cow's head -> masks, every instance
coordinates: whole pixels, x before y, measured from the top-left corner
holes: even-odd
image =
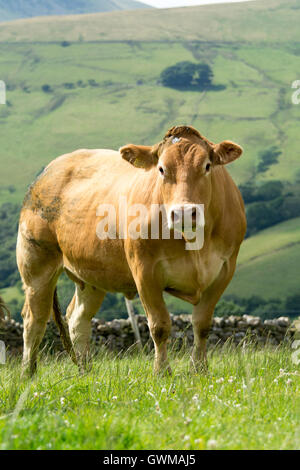
[[[203,206],[208,207],[211,201],[212,185],[212,174],[217,166],[228,164],[241,156],[243,150],[240,146],[230,141],[225,141],[219,144],[214,144],[201,135],[195,128],[184,126],[179,126],[169,129],[162,142],[152,147],[145,146],[127,145],[120,149],[122,157],[136,167],[152,170],[156,176],[160,188],[161,202],[167,207],[168,227],[181,232],[188,232],[192,229],[197,231],[197,225],[204,224]]]

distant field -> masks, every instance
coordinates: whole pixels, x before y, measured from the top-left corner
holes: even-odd
[[[214,449],[268,449],[285,450],[299,449],[299,369],[291,361],[291,350],[287,348],[255,350],[251,348],[233,351],[229,347],[209,353],[210,375],[193,374],[189,369],[189,355],[180,353],[170,355],[174,373],[173,377],[154,377],[152,371],[152,357],[143,354],[114,358],[107,354],[100,354],[95,361],[92,372],[80,377],[76,368],[69,359],[57,361],[53,358],[47,358],[41,361],[38,374],[32,381],[19,381],[20,366],[18,362],[10,362],[5,366],[0,366],[0,449],[92,449],[96,450],[183,449],[189,450]]]
[[[297,111],[290,101],[290,84],[296,75],[296,68],[300,69],[300,56],[293,56],[294,62],[285,77],[273,76],[273,69],[253,64],[254,51],[260,56],[263,46],[234,45],[171,43],[129,43],[84,43],[63,47],[59,44],[0,44],[0,74],[8,87],[7,96],[8,104],[0,107],[1,157],[5,163],[0,174],[0,202],[22,200],[26,187],[49,161],[61,154],[80,148],[117,148],[129,141],[142,144],[158,142],[169,127],[175,124],[185,123],[193,125],[215,142],[225,139],[235,140],[244,147],[244,156],[229,167],[237,182],[246,181],[255,171],[259,152],[275,144],[284,151],[278,163],[262,177],[283,179],[293,181],[297,176],[298,150],[296,137],[298,128]],[[162,69],[181,60],[199,60],[208,58],[214,71],[216,84],[226,86],[226,90],[202,92],[178,91],[158,86],[157,81]],[[287,46],[277,46],[276,62],[290,61],[291,55]],[[41,91],[43,85],[50,85],[52,92]],[[15,185],[13,193],[8,185]]]

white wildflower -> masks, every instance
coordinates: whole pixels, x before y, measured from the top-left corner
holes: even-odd
[[[217,446],[217,441],[213,439],[210,439],[207,443],[207,447],[211,449],[216,448]]]

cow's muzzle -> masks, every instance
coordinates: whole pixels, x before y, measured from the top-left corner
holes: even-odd
[[[178,204],[170,207],[168,214],[168,224],[169,228],[182,233],[191,232],[195,232],[199,229],[204,227],[205,223],[204,216],[204,204],[184,204],[182,205]]]

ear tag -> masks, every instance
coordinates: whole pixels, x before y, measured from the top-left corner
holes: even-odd
[[[136,158],[134,162],[134,166],[141,168],[143,168],[144,164],[143,166],[143,160],[140,158]]]
[[[172,140],[172,144],[175,144],[180,141],[180,138],[176,137],[175,136]]]

